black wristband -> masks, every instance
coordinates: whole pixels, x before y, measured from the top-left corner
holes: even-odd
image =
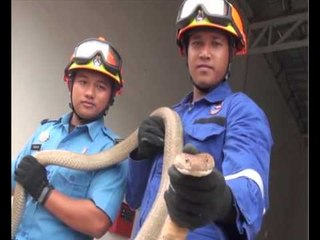
[[[47,185],[49,186],[44,187],[37,201],[41,204],[44,205],[52,190],[54,189],[52,185]]]

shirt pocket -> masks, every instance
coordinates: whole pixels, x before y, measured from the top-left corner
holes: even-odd
[[[216,139],[223,136],[226,130],[225,126],[222,126],[215,123],[195,123],[197,124],[190,125],[185,127],[185,132],[191,137],[202,142],[208,140],[212,138],[216,138]]]
[[[68,196],[76,198],[86,198],[90,183],[93,176],[93,172],[91,171],[83,171],[65,168],[61,167],[56,170],[52,177],[52,184],[56,189],[65,194]]]
[[[185,129],[185,138],[184,136],[185,143],[189,143],[193,145],[198,151],[210,154],[214,159],[216,168],[221,171],[223,158],[223,144],[224,146],[226,127],[213,123],[208,123],[202,124],[196,123],[196,124],[189,126]]]

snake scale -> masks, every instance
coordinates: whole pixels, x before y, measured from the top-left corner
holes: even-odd
[[[157,116],[162,118],[165,126],[164,153],[164,158],[162,172],[163,172],[158,192],[154,203],[144,223],[136,237],[135,240],[153,240],[164,239],[168,240],[179,239],[184,239],[187,233],[188,229],[182,229],[177,226],[169,219],[163,195],[169,185],[168,169],[173,163],[178,155],[182,154],[183,142],[183,133],[182,126],[179,115],[168,107],[160,107],[152,112],[149,116]],[[70,152],[63,150],[45,150],[37,153],[35,157],[43,166],[50,165],[57,165],[80,170],[95,170],[111,166],[126,159],[130,152],[138,146],[138,140],[137,138],[138,128],[126,138],[112,148],[96,154],[88,155]],[[14,239],[18,227],[20,222],[25,205],[26,194],[22,186],[17,182],[14,194],[12,210],[11,227],[11,239]],[[187,158],[184,174],[189,174],[193,167]],[[209,164],[209,169],[213,168],[213,164]],[[196,168],[193,172],[199,172]],[[200,172],[199,176],[204,173]],[[182,163],[182,168],[185,166]],[[169,233],[166,231],[172,231]]]

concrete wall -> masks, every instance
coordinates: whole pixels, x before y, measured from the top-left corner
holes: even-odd
[[[104,36],[113,43],[123,57],[125,86],[123,94],[117,98],[105,121],[107,125],[124,137],[128,136],[150,112],[161,106],[169,106],[178,101],[191,87],[184,60],[179,55],[175,43],[175,21],[180,0],[93,0],[89,1],[79,0],[45,0],[12,0],[12,156],[15,156],[43,118],[57,118],[68,110],[69,95],[63,80],[63,71],[76,44],[83,39],[90,37]],[[307,151],[294,119],[287,107],[274,78],[262,55],[236,58],[233,64],[231,84],[235,91],[244,91],[250,96],[264,109],[270,120],[275,143],[272,154],[270,181],[270,209],[267,213],[259,239],[281,239],[300,240],[307,239],[307,170],[308,164]],[[102,239],[124,239],[118,236],[108,234]]]

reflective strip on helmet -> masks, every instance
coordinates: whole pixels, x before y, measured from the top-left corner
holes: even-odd
[[[233,34],[238,37],[240,37],[239,34],[232,25],[230,22],[227,26],[222,26],[218,24],[216,24],[208,20],[208,18],[206,18],[200,21],[194,20],[193,20],[186,29],[191,28],[195,26],[210,26],[222,29],[223,30],[225,30]]]
[[[71,64],[71,65],[68,70],[85,69],[97,71],[110,77],[118,84],[121,86],[122,86],[122,81],[119,75],[120,74],[114,74],[106,69],[105,68],[103,64],[97,65],[99,64],[95,64],[93,60],[86,64],[79,64],[75,62]]]

